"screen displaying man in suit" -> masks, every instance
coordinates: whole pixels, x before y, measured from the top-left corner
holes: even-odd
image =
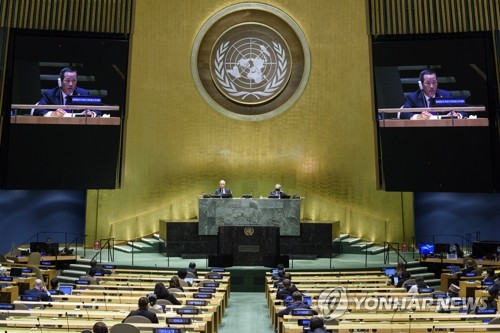
[[[218,196],[232,196],[232,193],[230,189],[228,188],[226,188],[226,184],[225,180],[220,180],[219,187],[215,192],[215,195]]]
[[[42,95],[38,105],[64,105],[69,104],[68,96],[89,96],[89,91],[83,88],[77,87],[77,72],[75,68],[65,67],[60,72],[58,80],[58,86],[52,89],[45,91]],[[54,110],[34,109],[33,114],[38,116],[53,117],[64,117],[69,111],[65,109],[59,108]],[[92,117],[99,115],[97,111],[85,110],[81,113],[83,114]]]
[[[438,84],[437,75],[435,71],[431,69],[427,69],[420,72],[418,84],[420,89],[406,96],[403,108],[424,108],[432,106],[432,100],[437,97],[452,97],[451,92],[442,89],[438,89]],[[429,119],[434,113],[430,111],[424,111],[420,113],[406,112],[401,112],[400,117],[402,119],[422,120]],[[464,115],[461,113],[451,111],[446,115],[456,117],[460,120]]]

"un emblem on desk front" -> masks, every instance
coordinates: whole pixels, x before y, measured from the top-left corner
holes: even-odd
[[[254,229],[253,227],[245,227],[244,230],[244,234],[247,236],[251,236],[253,235],[255,230]]]
[[[310,70],[310,58],[308,45],[304,34],[298,25],[285,13],[274,7],[259,3],[241,3],[223,9],[210,18],[200,30],[196,38],[191,57],[191,66],[196,87],[207,103],[222,114],[240,120],[256,121],[274,117],[289,108],[300,96],[306,85]]]

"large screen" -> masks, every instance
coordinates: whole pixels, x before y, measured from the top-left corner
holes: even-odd
[[[3,91],[0,178],[0,187],[7,189],[108,189],[118,187],[120,183],[122,132],[125,116],[129,39],[126,35],[90,33],[77,33],[12,29],[9,33],[9,39]],[[71,68],[77,71],[76,87],[86,89],[86,94],[100,99],[101,103],[93,105],[92,114],[105,116],[91,119],[86,117],[66,117],[62,118],[37,116],[36,108],[24,107],[39,104],[43,93],[61,96],[61,84],[59,80],[62,68]],[[86,110],[79,110],[74,105],[72,109],[65,109],[69,115],[77,115]],[[105,112],[98,109],[102,107],[109,107]]]
[[[452,34],[385,36],[374,37],[372,41],[373,71],[375,94],[375,120],[378,139],[378,187],[389,191],[428,192],[493,192],[500,188],[498,171],[499,145],[497,123],[498,100],[493,38],[492,33],[473,33],[469,34]],[[449,97],[449,102],[464,101],[453,108],[436,109],[434,101],[440,96]],[[426,105],[419,104],[427,91],[425,85],[439,89]],[[431,82],[420,78],[424,70],[435,72],[436,79]],[[429,111],[429,119],[422,120],[412,116],[422,114]],[[418,98],[418,104],[412,102]]]

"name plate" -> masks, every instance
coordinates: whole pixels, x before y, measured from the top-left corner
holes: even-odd
[[[253,253],[257,253],[260,252],[260,246],[256,245],[239,245],[238,247],[238,251],[241,252]]]

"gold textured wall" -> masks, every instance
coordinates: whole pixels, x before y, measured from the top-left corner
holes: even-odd
[[[221,179],[225,179],[235,195],[252,192],[254,196],[267,195],[277,181],[283,185],[286,193],[303,195],[302,218],[306,220],[340,220],[342,231],[375,241],[410,241],[413,234],[412,195],[407,193],[387,193],[376,189],[376,165],[370,54],[368,10],[366,0],[260,1],[276,7],[289,14],[303,30],[309,43],[311,55],[311,70],[309,82],[302,96],[291,108],[275,118],[257,122],[242,122],[221,115],[206,104],[196,89],[191,73],[190,59],[194,38],[205,21],[218,10],[241,1],[172,0],[142,0],[134,2],[132,35],[122,187],[117,190],[89,191],[87,207],[87,232],[89,242],[97,238],[115,237],[119,240],[130,239],[158,231],[158,219],[195,219],[197,215],[197,197],[204,192],[213,192]]]

